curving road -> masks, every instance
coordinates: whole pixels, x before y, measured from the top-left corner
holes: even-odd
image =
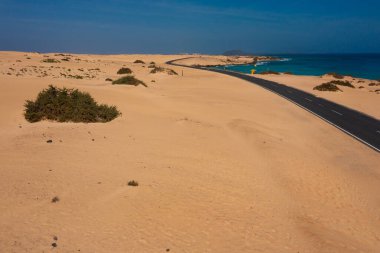
[[[275,82],[236,72],[224,70],[213,69],[206,67],[195,67],[178,64],[174,62],[183,59],[178,59],[165,63],[170,65],[198,69],[216,72],[232,76],[245,80],[268,90],[282,97],[304,109],[332,125],[371,148],[380,153],[380,121],[372,117],[357,111],[316,96],[312,94]]]

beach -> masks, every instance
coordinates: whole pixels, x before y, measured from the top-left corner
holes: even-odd
[[[269,252],[377,252],[380,247],[380,167],[380,158],[378,153],[304,110],[276,95],[240,79],[208,71],[165,65],[167,61],[192,57],[191,55],[94,55],[59,53],[50,54],[17,52],[0,52],[0,251],[11,252]],[[123,115],[108,123],[61,123],[46,121],[28,124],[23,115],[25,101],[35,99],[38,93],[50,84],[89,92],[98,102],[115,105]],[[324,93],[311,90],[315,86],[332,78],[283,75],[259,75],[264,78],[295,87],[363,112],[380,119],[379,95],[370,91],[369,81],[363,79],[365,89],[351,89],[344,87],[341,93]],[[115,73],[122,67],[127,67],[148,86],[112,85],[106,78],[115,79],[121,76]],[[203,56],[181,61],[190,65],[226,64],[228,57]],[[166,72],[151,74],[148,66],[152,62],[164,68],[172,69],[179,75],[170,75]],[[238,64],[247,63],[253,59],[229,59]],[[130,180],[138,180],[138,187],[127,186]],[[44,59],[57,59],[56,63],[44,62]],[[51,202],[56,196],[60,201]],[[144,64],[134,62],[141,59]]]

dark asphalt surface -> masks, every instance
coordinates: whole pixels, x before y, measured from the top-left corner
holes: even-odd
[[[173,63],[179,59],[167,62],[167,64],[171,65],[204,70],[216,72],[236,77],[245,80],[262,87],[281,96],[322,119],[371,148],[380,153],[380,121],[372,117],[357,111],[316,96],[312,94],[275,82],[269,81],[245,74],[223,70],[212,69],[207,67],[192,67]]]

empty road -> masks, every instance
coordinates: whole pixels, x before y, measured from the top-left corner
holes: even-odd
[[[271,81],[240,73],[224,70],[214,69],[207,67],[193,67],[177,64],[174,62],[181,59],[170,61],[166,63],[170,65],[185,67],[210,71],[216,72],[236,77],[245,80],[268,90],[282,97],[304,109],[332,125],[354,138],[376,151],[380,153],[380,121],[374,118],[362,113],[311,94],[304,91]]]

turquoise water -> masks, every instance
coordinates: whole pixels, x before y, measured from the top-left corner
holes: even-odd
[[[282,58],[283,60],[279,61],[263,62],[258,63],[257,66],[250,65],[228,66],[225,67],[227,69],[244,73],[250,73],[252,69],[256,69],[258,73],[270,70],[280,72],[291,72],[298,75],[314,75],[319,76],[331,72],[335,72],[340,74],[349,75],[356,77],[379,80],[380,78],[380,54],[326,54],[322,55],[314,54],[312,55],[274,55]],[[224,67],[216,67],[224,69]]]

